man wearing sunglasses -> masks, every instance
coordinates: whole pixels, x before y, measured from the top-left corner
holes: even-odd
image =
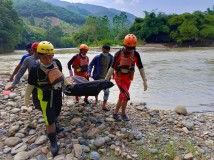
[[[53,155],[56,156],[58,152],[59,148],[56,137],[56,133],[64,130],[58,126],[56,121],[61,112],[62,102],[62,83],[63,81],[62,68],[61,64],[59,60],[53,58],[54,56],[54,48],[51,42],[43,41],[38,44],[37,51],[39,61],[36,66],[32,67],[29,73],[28,83],[26,88],[25,97],[24,101],[26,106],[30,106],[30,101],[29,101],[31,93],[33,93],[33,102],[35,106],[39,107],[43,114],[44,119],[46,127],[46,132],[51,144],[50,149]]]
[[[132,81],[134,77],[135,68],[135,64],[136,64],[138,68],[143,81],[144,89],[145,92],[147,89],[147,81],[144,70],[140,55],[136,50],[137,40],[136,36],[132,34],[129,34],[125,36],[124,41],[124,47],[115,54],[114,58],[113,63],[107,74],[105,78],[106,80],[110,80],[112,74],[115,73],[114,76],[115,81],[120,91],[119,96],[118,103],[117,101],[115,112],[114,110],[113,118],[117,121],[121,121],[121,120],[125,121],[129,121],[130,120],[126,113],[126,109],[128,101],[130,98],[129,89]],[[122,115],[118,114],[118,113],[121,107],[122,109]]]

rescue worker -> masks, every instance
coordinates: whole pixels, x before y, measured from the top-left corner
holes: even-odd
[[[117,121],[122,121],[120,120],[128,121],[130,120],[126,113],[126,109],[128,101],[130,98],[129,89],[132,81],[134,77],[135,68],[135,64],[136,64],[138,68],[143,81],[144,89],[145,92],[147,89],[147,79],[144,70],[140,55],[136,50],[137,40],[136,36],[132,34],[129,34],[125,36],[124,41],[124,47],[117,52],[114,57],[113,63],[107,74],[105,78],[107,80],[109,80],[112,74],[115,73],[114,76],[115,81],[120,91],[118,100],[116,106],[116,108],[113,114],[113,118]],[[118,114],[120,108],[122,108],[122,115]]]
[[[74,76],[81,76],[87,79],[88,80],[89,80],[88,73],[88,69],[89,59],[87,55],[86,55],[89,49],[89,47],[85,44],[81,44],[79,48],[80,50],[79,54],[74,55],[71,59],[67,64],[70,76],[73,76],[73,71],[74,69]],[[90,104],[90,102],[88,100],[88,96],[85,96],[84,101],[86,104]],[[76,102],[74,103],[78,103],[79,102],[79,98],[80,97],[76,96],[75,97]],[[73,68],[73,70],[71,69]],[[71,67],[72,65],[72,68]]]
[[[106,45],[103,45],[102,48],[102,53],[101,53],[93,58],[94,59],[90,62],[88,70],[89,77],[91,77],[94,79],[95,80],[105,79],[105,77],[107,73],[109,68],[110,68],[113,61],[113,56],[109,53],[110,49],[110,46]],[[104,93],[102,107],[103,110],[105,111],[109,111],[109,110],[106,106],[107,101],[109,96],[109,89],[110,88],[102,90],[104,91]],[[98,101],[98,96],[96,96],[95,99],[95,105]],[[91,76],[91,72],[92,72],[92,76]],[[93,72],[91,71],[93,70]]]
[[[14,78],[14,77],[17,73],[21,67],[23,62],[24,62],[25,58],[26,58],[32,55],[33,53],[34,55],[34,53],[31,46],[32,46],[32,43],[28,43],[25,48],[28,53],[22,56],[22,57],[19,63],[14,70],[9,80],[11,81],[9,82],[12,82]]]
[[[46,132],[50,141],[50,149],[53,156],[57,155],[59,148],[56,137],[57,128],[56,123],[57,118],[60,114],[62,105],[62,84],[63,80],[62,67],[60,61],[56,59],[53,59],[54,55],[54,47],[49,41],[43,41],[38,44],[37,51],[39,61],[38,61],[36,66],[32,67],[29,73],[28,83],[26,89],[24,100],[26,106],[30,106],[30,101],[29,101],[31,93],[33,92],[33,101],[34,105],[39,105],[41,111],[42,111],[46,126]]]
[[[36,65],[37,57],[36,53],[38,44],[39,44],[39,42],[35,42],[31,45],[31,49],[33,54],[24,59],[24,62],[22,64],[20,69],[19,69],[17,74],[16,75],[14,80],[13,81],[11,86],[6,89],[11,90],[12,90],[16,88],[16,84],[18,84],[20,80],[26,71],[27,69],[28,71],[29,72],[31,68],[35,65]]]

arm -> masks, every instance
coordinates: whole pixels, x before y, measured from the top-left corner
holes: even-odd
[[[27,108],[30,104],[30,96],[34,88],[34,85],[27,84],[27,86],[25,91],[24,102],[25,106],[27,106]]]
[[[68,70],[71,70],[71,66],[73,63],[76,57],[76,55],[72,57],[67,64]]]
[[[33,67],[30,71],[29,74],[28,83],[26,87],[24,99],[25,106],[29,107],[28,106],[30,105],[30,96],[36,84],[37,78],[37,67]]]
[[[115,70],[113,69],[115,68],[110,68],[107,73],[106,78],[105,76],[105,80],[110,80],[111,77]]]
[[[95,64],[96,58],[95,56],[92,61],[90,63],[88,67],[88,71],[89,77],[91,76],[91,72]]]
[[[147,83],[147,79],[145,73],[141,59],[141,58],[138,52],[135,52],[135,54],[137,58],[137,63],[136,61],[137,66],[139,69],[140,74],[143,81],[144,89],[144,91],[146,91],[148,87]]]
[[[10,82],[12,82],[14,77],[17,73],[21,67],[21,64],[18,64],[14,70],[10,78]]]
[[[73,76],[73,72],[71,66],[72,65],[74,60],[76,56],[73,56],[71,60],[67,63],[67,65],[69,72],[70,76]]]
[[[28,68],[29,61],[27,60],[29,59],[25,59],[22,65],[21,66],[21,67],[18,72],[12,84],[12,86],[14,86],[19,83],[19,82],[21,78],[24,74]]]

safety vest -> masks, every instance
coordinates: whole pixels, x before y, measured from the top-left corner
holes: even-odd
[[[54,61],[53,63],[54,67],[52,69],[48,69],[44,67],[39,64],[39,67],[46,75],[45,79],[40,79],[39,76],[38,69],[37,71],[37,75],[39,80],[38,83],[38,87],[45,90],[60,89],[62,87],[63,75],[61,71],[59,69],[56,63]]]
[[[117,67],[116,71],[123,74],[129,74],[134,72],[134,62],[135,64],[134,57],[134,53],[130,53],[132,54],[128,57],[124,54],[124,51],[121,51],[120,61],[118,66]]]
[[[89,61],[88,57],[86,57],[84,58],[79,55],[78,54],[75,60],[79,61],[79,65],[75,66],[73,64],[72,68],[73,67],[75,72],[87,72],[88,70],[88,65]]]

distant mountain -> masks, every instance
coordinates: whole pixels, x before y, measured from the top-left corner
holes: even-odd
[[[82,25],[85,23],[86,17],[65,8],[60,6],[57,6],[53,4],[39,0],[13,0],[14,6],[14,7],[21,17],[29,17],[32,15],[35,17],[41,18],[48,17],[55,17],[64,21],[72,25]]]
[[[108,16],[109,19],[112,19],[115,15],[119,15],[122,11],[111,8],[102,7],[102,6],[88,4],[78,3],[72,3],[64,1],[58,0],[42,0],[42,1],[51,3],[51,4],[66,8],[67,9],[78,14],[82,15],[87,17],[91,15],[96,16]],[[136,17],[132,14],[126,12],[127,17],[128,21],[129,24],[133,23]]]

